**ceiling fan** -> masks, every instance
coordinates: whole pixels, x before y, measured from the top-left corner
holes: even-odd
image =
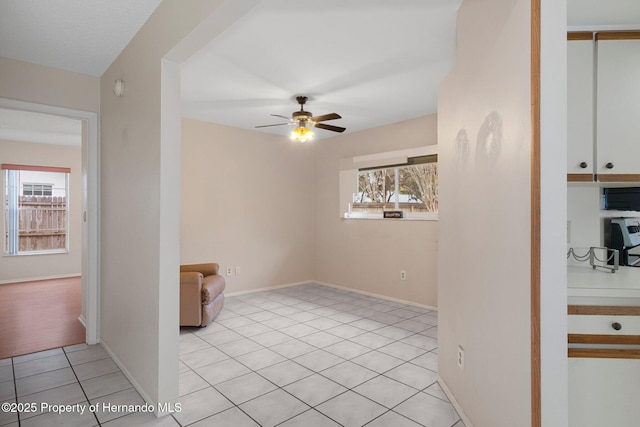
[[[329,125],[321,122],[343,118],[338,113],[331,113],[319,116],[313,116],[312,113],[304,110],[304,106],[308,99],[306,96],[297,96],[296,99],[300,106],[300,110],[293,112],[291,118],[282,115],[274,114],[270,116],[278,117],[289,120],[289,122],[256,126],[256,128],[260,128],[295,124],[297,126],[295,130],[291,132],[291,139],[303,142],[311,140],[314,135],[308,126],[340,133],[345,131],[346,128],[337,126]]]

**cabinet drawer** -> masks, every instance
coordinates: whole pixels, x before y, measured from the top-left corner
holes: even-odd
[[[569,334],[611,335],[640,335],[640,316],[606,315],[570,315],[568,318],[568,330]]]

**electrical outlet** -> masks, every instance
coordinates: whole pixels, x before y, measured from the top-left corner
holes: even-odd
[[[457,361],[458,365],[461,370],[464,370],[464,366],[465,360],[464,361],[465,356],[464,353],[464,349],[460,346],[458,346],[457,353]]]
[[[400,273],[400,279],[402,280],[406,280],[406,272],[405,270],[401,270]]]
[[[227,267],[226,270],[226,275],[228,276],[233,275],[233,268],[231,267]]]
[[[236,266],[235,269],[235,274],[238,275],[240,274],[241,270],[239,266]]]

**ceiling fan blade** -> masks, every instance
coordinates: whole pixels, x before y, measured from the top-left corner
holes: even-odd
[[[320,116],[316,116],[311,118],[311,121],[316,122],[320,122],[330,120],[338,119],[342,118],[339,114],[335,113],[330,113]]]
[[[317,123],[316,122],[315,127],[318,128],[341,133],[345,131],[347,129],[343,127],[334,126],[321,123]]]
[[[282,118],[287,120],[291,120],[291,118],[283,115],[275,114],[271,114],[271,116]]]
[[[287,123],[282,123],[266,125],[255,126],[255,128],[260,128],[276,126],[287,125],[292,124],[289,122]]]

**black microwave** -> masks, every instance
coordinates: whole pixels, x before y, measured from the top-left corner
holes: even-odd
[[[609,210],[640,211],[640,187],[628,187],[626,188],[604,188],[604,205],[605,209]]]

